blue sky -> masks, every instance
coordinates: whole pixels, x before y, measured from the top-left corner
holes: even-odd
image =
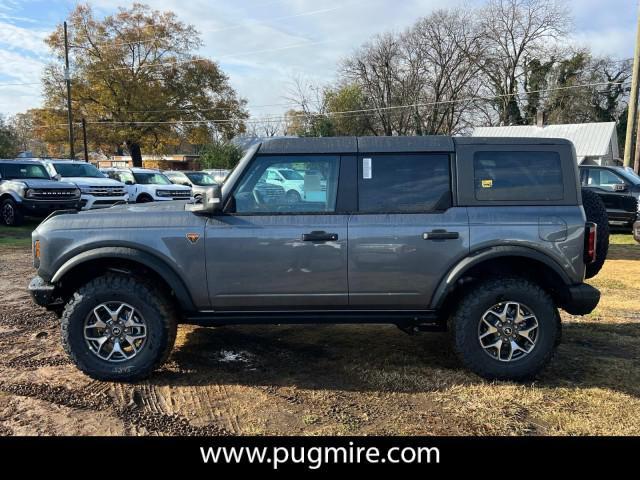
[[[325,83],[333,80],[338,61],[376,33],[388,30],[401,30],[436,8],[463,3],[449,0],[288,0],[148,0],[143,2],[157,9],[174,11],[185,22],[193,24],[201,32],[205,45],[200,53],[219,61],[239,94],[248,99],[252,117],[282,113],[288,84],[295,75],[314,83]],[[42,40],[73,8],[77,2],[65,0],[0,0],[0,114],[8,115],[41,105],[39,79],[50,56]],[[633,56],[637,0],[571,0],[566,2],[572,11],[575,29],[573,44],[589,46],[597,54],[610,54],[622,59]],[[112,13],[121,5],[130,5],[126,0],[96,0],[90,2],[99,16]],[[484,0],[467,0],[466,4],[482,4]],[[32,82],[36,84],[11,86],[6,84]]]

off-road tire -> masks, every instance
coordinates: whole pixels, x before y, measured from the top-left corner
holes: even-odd
[[[546,365],[551,359],[560,340],[561,330],[560,317],[552,297],[536,283],[520,277],[507,277],[483,281],[470,288],[464,295],[451,315],[449,328],[454,350],[465,367],[482,377],[491,380],[525,381],[534,378]],[[526,305],[537,317],[539,328],[535,346],[529,354],[515,361],[505,362],[493,358],[484,351],[478,337],[478,326],[484,313],[493,306],[504,301],[515,301]]]
[[[8,198],[0,202],[0,221],[4,224],[8,226],[19,226],[23,224],[24,220],[24,216],[16,202],[12,198]],[[13,213],[11,220],[5,219],[5,208],[11,208]]]
[[[605,205],[601,198],[596,193],[584,188],[582,190],[582,197],[583,207],[588,221],[597,223],[596,260],[586,266],[586,279],[591,278],[597,275],[602,268],[608,253],[610,229],[609,231],[608,217]]]
[[[136,200],[136,203],[149,203],[154,201],[152,197],[150,195],[146,194],[142,194],[138,196]]]
[[[76,291],[66,305],[61,320],[62,343],[66,352],[79,369],[94,379],[106,381],[121,381],[126,382],[139,380],[147,377],[167,359],[173,347],[176,335],[178,314],[175,306],[169,299],[169,294],[141,278],[109,273],[90,281]],[[111,301],[121,301],[133,306],[142,314],[146,322],[148,331],[145,345],[137,355],[129,360],[116,363],[103,360],[91,352],[85,341],[83,333],[85,319],[98,304]]]
[[[296,204],[301,202],[302,198],[300,194],[295,190],[289,190],[285,195],[286,201],[289,203]]]

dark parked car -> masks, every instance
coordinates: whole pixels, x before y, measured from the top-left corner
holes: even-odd
[[[610,226],[627,229],[631,229],[638,216],[638,199],[640,195],[640,177],[633,170],[622,167],[610,166],[580,166],[580,178],[583,188],[589,189],[598,194],[606,206]]]
[[[17,226],[21,224],[25,216],[44,217],[57,210],[74,209],[80,209],[81,192],[75,184],[57,181],[51,178],[45,167],[39,161],[25,160],[0,160],[0,217],[3,223],[10,226]]]

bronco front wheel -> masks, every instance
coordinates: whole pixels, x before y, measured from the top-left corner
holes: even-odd
[[[108,274],[89,282],[78,290],[66,305],[61,320],[63,346],[78,368],[94,379],[114,381],[132,381],[146,377],[166,360],[173,346],[176,333],[177,314],[174,307],[158,289],[143,279],[115,274]]]

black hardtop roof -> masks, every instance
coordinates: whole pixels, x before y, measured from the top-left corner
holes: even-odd
[[[327,154],[356,153],[391,153],[414,152],[433,152],[454,153],[456,145],[572,145],[569,140],[556,138],[526,138],[504,137],[461,137],[439,136],[370,136],[366,137],[298,137],[266,139],[260,144],[259,152],[263,154]]]

